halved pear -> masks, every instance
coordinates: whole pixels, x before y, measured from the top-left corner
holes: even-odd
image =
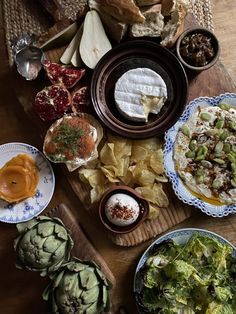
[[[75,52],[78,48],[81,40],[83,29],[83,25],[81,25],[77,31],[75,35],[68,46],[67,47],[64,52],[60,59],[60,61],[64,64],[68,64],[70,63]]]
[[[80,45],[83,32],[83,24],[82,24],[78,32],[79,32],[78,37],[78,43],[77,47],[74,52],[72,56],[71,61],[70,61],[73,66],[78,67],[82,65],[82,60],[80,54]]]
[[[86,64],[89,68],[94,69],[96,65],[103,55],[109,51],[112,47],[110,42],[106,34],[102,23],[98,13],[94,10],[87,12],[84,23],[83,32],[80,45],[80,49],[79,49],[82,61]]]

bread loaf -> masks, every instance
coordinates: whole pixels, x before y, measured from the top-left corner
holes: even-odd
[[[172,12],[179,10],[181,9],[179,8],[184,8],[184,10],[189,10],[191,6],[191,4],[190,0],[162,0],[162,14],[165,16],[170,16]]]
[[[134,2],[133,0],[96,0],[97,4],[102,8],[104,12],[110,15],[119,21],[125,23],[129,23],[131,24],[137,22],[143,22],[145,19],[141,12],[139,8]]]
[[[106,32],[109,37],[115,41],[119,43],[125,34],[127,30],[128,26],[127,23],[123,23],[119,21],[109,14],[108,14],[104,11],[103,6],[99,4],[96,0],[89,0],[88,2],[90,10],[96,10],[99,14]]]
[[[140,7],[147,6],[149,6],[161,3],[163,1],[161,0],[136,0],[136,4]]]
[[[162,0],[162,14],[165,16],[169,16],[174,9],[176,1],[177,0]]]
[[[135,37],[141,37],[145,36],[154,37],[158,37],[161,35],[164,25],[164,18],[162,14],[161,13],[161,6],[162,5],[159,4],[143,9],[141,11],[145,18],[145,21],[142,23],[135,23],[131,26],[130,31],[130,36]]]
[[[169,48],[173,46],[175,42],[184,29],[184,20],[187,13],[187,9],[184,5],[180,4],[178,4],[175,8],[175,9],[171,14],[170,18],[164,27],[161,36],[162,38],[161,45],[165,46]]]

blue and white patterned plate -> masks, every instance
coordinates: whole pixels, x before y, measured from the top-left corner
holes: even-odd
[[[39,180],[35,196],[26,199],[18,203],[9,203],[3,200],[0,200],[0,221],[8,223],[17,223],[29,220],[34,217],[40,214],[46,207],[50,201],[52,197],[54,191],[55,183],[55,179],[53,171],[51,166],[49,162],[41,152],[36,148],[30,145],[22,143],[9,143],[0,145],[0,168],[4,166],[8,161],[19,154],[27,154],[31,156],[35,161],[39,172]]]
[[[211,216],[216,217],[222,217],[232,213],[236,213],[236,204],[228,205],[223,205],[219,206],[210,204],[199,199],[195,196],[186,188],[177,172],[176,171],[173,156],[175,138],[179,130],[182,126],[199,106],[217,106],[221,103],[224,103],[236,106],[236,93],[226,93],[215,97],[203,97],[197,98],[189,103],[186,107],[183,113],[180,118],[175,125],[168,130],[165,134],[165,143],[163,152],[164,158],[164,165],[166,173],[170,180],[172,184],[173,189],[178,198],[185,203],[192,205],[198,208],[203,212]]]
[[[153,242],[146,250],[141,257],[137,265],[134,278],[134,291],[135,295],[139,294],[142,288],[142,280],[139,275],[139,271],[145,264],[149,256],[151,256],[156,249],[156,246],[163,242],[164,241],[168,240],[172,240],[178,244],[182,245],[186,244],[192,235],[196,233],[200,235],[201,236],[207,236],[213,238],[214,238],[222,243],[226,243],[232,247],[233,249],[233,256],[236,256],[236,247],[231,243],[227,240],[221,236],[213,232],[204,229],[192,228],[184,228],[186,229],[181,229],[173,231],[170,232],[162,236]]]

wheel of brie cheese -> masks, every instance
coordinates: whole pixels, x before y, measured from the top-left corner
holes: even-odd
[[[145,122],[149,121],[148,120],[149,113],[158,114],[164,105],[167,98],[167,88],[165,83],[163,79],[159,74],[152,70],[148,68],[136,68],[126,72],[120,77],[116,83],[115,88],[114,96],[116,105],[119,112],[126,118],[133,121]]]

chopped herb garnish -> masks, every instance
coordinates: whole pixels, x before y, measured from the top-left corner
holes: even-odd
[[[84,134],[84,130],[82,129],[76,129],[72,127],[68,124],[65,123],[61,125],[60,126],[55,137],[53,139],[55,143],[57,143],[61,145],[61,147],[58,147],[57,153],[62,153],[63,149],[64,148],[62,147],[70,149],[74,154],[77,150],[78,146],[78,141]]]

